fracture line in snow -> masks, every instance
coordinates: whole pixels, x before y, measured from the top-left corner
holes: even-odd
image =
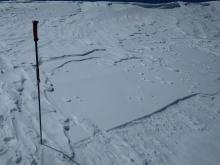
[[[114,62],[114,65],[118,65],[117,64],[122,62],[125,61],[135,59],[143,59],[140,57],[136,57],[135,56],[131,57],[123,58],[119,60]]]
[[[183,101],[198,95],[199,94],[201,93],[194,93],[189,95],[188,95],[181,98],[179,98],[170,103],[163,107],[151,113],[141,117],[125,123],[115,127],[111,128],[105,131],[108,132],[109,132],[116,129],[120,129],[126,127],[126,126],[135,124],[142,120],[150,117],[166,110],[170,107],[175,105],[182,101]]]
[[[49,62],[61,59],[72,57],[83,57],[95,52],[100,51],[104,51],[107,49],[94,49],[85,53],[77,54],[73,54],[65,55],[54,57],[49,57],[45,59],[43,58],[41,58],[40,63],[40,65],[46,62]]]
[[[109,129],[105,131],[108,132],[109,132],[116,129],[120,129],[125,127],[129,125],[129,126],[135,124],[139,123],[142,120],[150,117],[154,115],[164,111],[168,109],[168,108],[177,104],[180,102],[181,102],[196,96],[199,95],[214,96],[219,94],[220,92],[220,90],[213,93],[195,93],[185,96],[181,98],[179,98],[170,103],[163,107],[149,114],[133,120],[117,126]]]
[[[60,65],[52,69],[51,74],[53,75],[56,70],[61,68],[67,64],[73,62],[80,62],[89,60],[101,58],[99,57],[88,57],[90,58],[86,58],[75,60],[71,60],[67,61]]]
[[[60,65],[55,68],[54,70],[58,69],[62,67],[71,62],[79,62],[88,60],[100,58],[101,57],[88,57],[90,58],[86,58],[77,60],[71,60],[67,61]]]
[[[114,127],[107,130],[106,131],[106,132],[110,132],[117,129],[121,129],[127,127],[127,126],[131,126],[135,124],[137,124],[142,121],[141,120],[145,119],[162,112],[175,105],[182,101],[184,101],[191,98],[196,96],[200,94],[201,94],[203,93],[195,93],[188,95],[181,98],[179,98],[170,103],[163,107],[159,109],[158,110],[146,115],[141,117],[125,123]],[[73,145],[77,145],[91,139],[91,137],[90,137],[80,140]],[[217,92],[213,94],[203,94],[205,95],[215,95],[219,93]],[[219,92],[220,94],[220,91]]]

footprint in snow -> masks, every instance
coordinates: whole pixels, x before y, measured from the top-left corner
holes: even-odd
[[[143,165],[148,165],[148,161],[146,160],[145,159]]]
[[[72,99],[70,98],[66,98],[66,100],[64,101],[68,102],[72,102]]]
[[[14,137],[6,137],[2,140],[6,143],[7,143],[14,139]]]
[[[144,101],[143,97],[138,97],[137,100],[142,103]]]
[[[6,152],[7,154],[8,149],[6,145],[1,143],[0,141],[0,156],[5,154]]]
[[[4,116],[2,115],[0,115],[0,128],[3,128],[4,124]]]
[[[70,119],[68,118],[64,121],[63,126],[65,132],[70,130]]]
[[[78,96],[74,96],[75,99],[81,102],[84,100]]]
[[[45,91],[48,92],[54,92],[54,89],[53,84],[49,84],[51,85],[45,87]]]

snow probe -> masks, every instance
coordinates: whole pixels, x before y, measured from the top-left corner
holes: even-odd
[[[39,118],[40,134],[40,142],[41,146],[43,144],[42,137],[42,131],[41,116],[41,107],[40,92],[40,82],[39,67],[38,52],[38,31],[37,24],[38,26],[38,21],[35,20],[31,23],[33,23],[33,35],[35,44],[35,48],[36,62],[36,73],[37,81],[38,93],[38,97],[39,113]]]
[[[38,29],[37,24],[38,26],[38,21],[34,20],[33,22],[32,20],[33,26],[33,36],[35,44],[35,48],[36,62],[36,75],[37,81],[38,93],[38,97],[39,113],[39,118],[40,134],[40,143],[41,145],[51,149],[57,152],[61,153],[70,160],[74,163],[78,165],[79,165],[81,164],[77,162],[70,156],[69,156],[63,152],[55,148],[50,146],[43,143],[42,136],[42,130],[41,113],[41,107],[40,90],[40,81],[39,66],[38,49],[38,39],[39,41],[38,34]]]

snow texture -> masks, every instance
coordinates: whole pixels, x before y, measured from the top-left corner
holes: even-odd
[[[67,165],[72,164],[91,165],[185,165],[220,165],[220,28],[220,2],[214,1],[207,3],[186,3],[180,2],[161,4],[102,2],[64,2],[0,3],[0,165],[7,165],[21,164],[26,165]],[[44,144],[59,150],[57,151],[39,144],[39,122],[36,81],[34,44],[32,33],[32,20],[39,20],[39,46],[41,86],[43,137]]]

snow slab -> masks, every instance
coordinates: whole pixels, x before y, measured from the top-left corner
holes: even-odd
[[[41,86],[43,137],[44,143],[62,151],[82,164],[170,164],[219,164],[219,145],[213,145],[219,143],[219,133],[218,129],[219,121],[220,59],[220,2],[214,2],[193,4],[180,2],[155,5],[136,3],[83,2],[48,2],[14,3],[0,2],[0,9],[0,159],[3,164],[71,164],[72,162],[61,154],[39,145],[39,126],[36,81],[34,47],[31,21],[35,19],[39,21],[39,47]]]

